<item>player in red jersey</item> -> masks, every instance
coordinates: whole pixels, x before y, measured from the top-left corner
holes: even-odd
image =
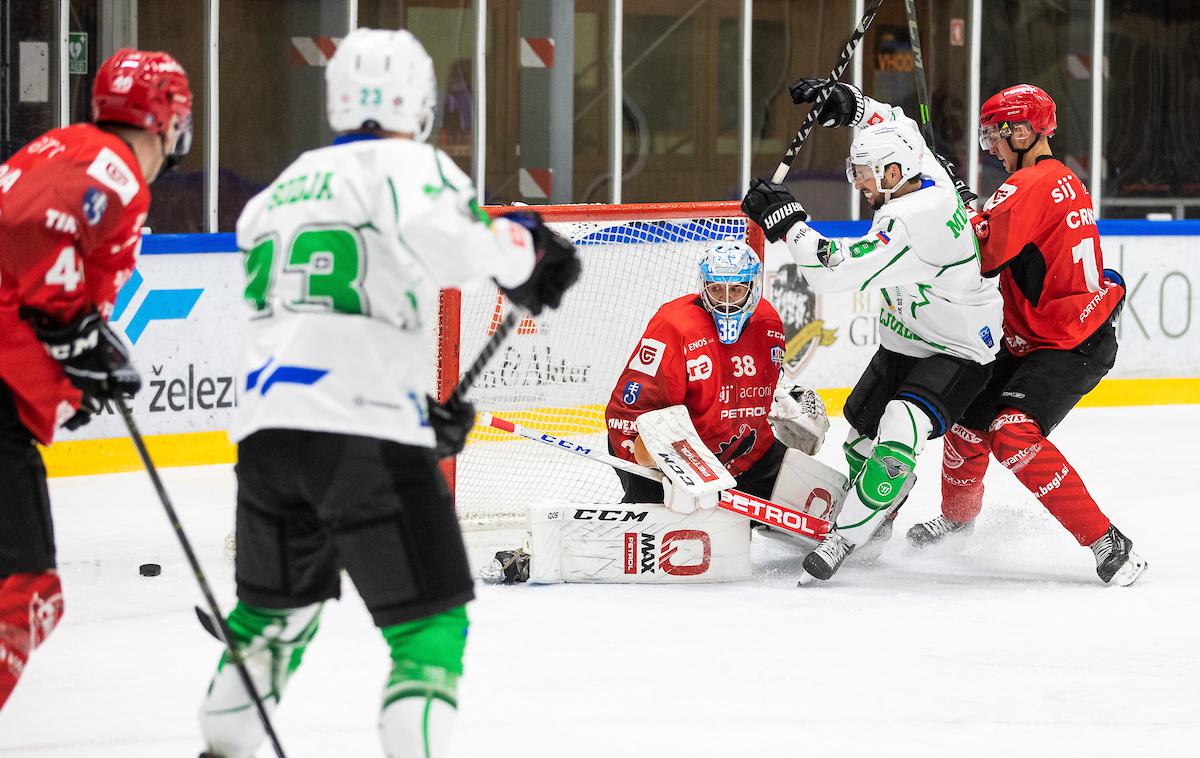
[[[639,440],[635,419],[647,411],[684,405],[700,438],[735,479],[739,489],[766,499],[771,495],[789,446],[814,454],[829,426],[818,396],[810,390],[777,388],[785,347],[782,323],[773,305],[761,298],[761,264],[751,249],[735,241],[716,244],[701,264],[701,293],[682,296],[661,306],[650,321],[613,390],[605,413],[613,455],[645,465],[655,465]],[[694,508],[674,502],[684,497],[669,486],[617,470],[626,494],[622,502],[659,503],[687,512]],[[777,439],[768,416],[779,424],[788,446]]]
[[[106,324],[118,291],[133,271],[150,200],[148,184],[187,152],[190,143],[191,95],[184,69],[166,53],[122,49],[102,65],[95,79],[92,103],[94,122],[52,130],[30,143],[0,167],[0,479],[5,491],[0,497],[0,708],[10,695],[32,650],[55,628],[63,609],[44,464],[34,443],[49,444],[60,424],[72,429],[86,422],[105,400],[132,397],[142,383],[125,347]]]
[[[1114,323],[1126,291],[1118,273],[1104,268],[1095,216],[1087,189],[1068,167],[1053,157],[1048,140],[1056,131],[1055,102],[1042,89],[1023,83],[996,94],[981,107],[980,143],[1010,174],[974,219],[984,275],[999,276],[1004,305],[1004,342],[990,382],[945,439],[943,464],[941,516],[910,528],[907,538],[919,547],[969,529],[980,511],[989,451],[1022,482],[1079,542],[1093,551],[1098,575],[1105,582],[1127,586],[1137,579],[1148,564],[1132,550],[1132,543],[1102,513],[1075,470],[1047,436],[1113,366],[1118,348]],[[964,200],[975,199],[963,186]]]

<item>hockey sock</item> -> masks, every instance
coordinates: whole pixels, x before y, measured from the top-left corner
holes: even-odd
[[[942,496],[942,514],[955,522],[964,523],[972,521],[977,517],[982,507],[984,489],[983,478],[989,462],[990,445],[981,433],[955,423],[944,437],[941,484]]]
[[[393,667],[384,690],[380,722],[380,732],[385,754],[391,758],[438,758],[448,752],[450,734],[457,706],[457,684],[461,675],[468,623],[465,606],[459,606],[438,614],[410,622],[385,627],[381,631],[390,648]]]
[[[993,453],[1042,504],[1076,539],[1083,546],[1088,546],[1104,535],[1110,524],[1109,520],[1100,510],[1076,472],[1061,453],[1042,433],[1037,423],[1022,412],[1011,408],[1005,408],[993,422],[988,433]]]
[[[318,603],[298,609],[272,610],[257,608],[239,601],[227,619],[228,628],[240,650],[258,694],[269,712],[278,703],[289,678],[299,666],[307,646],[317,632],[322,604]],[[255,707],[227,651],[222,655],[200,711],[200,725],[210,751],[225,758],[251,758],[266,737]]]
[[[888,403],[880,420],[878,437],[854,481],[854,487],[847,495],[837,519],[837,530],[846,540],[855,545],[862,545],[882,524],[887,514],[899,503],[915,481],[913,470],[917,455],[924,446],[932,427],[930,419],[917,407],[906,401],[894,399]],[[849,461],[851,445],[848,441],[846,448]]]
[[[46,572],[13,574],[0,579],[0,708],[2,708],[14,689],[33,650],[41,644],[56,626],[63,613],[63,601],[58,574],[52,570]]]

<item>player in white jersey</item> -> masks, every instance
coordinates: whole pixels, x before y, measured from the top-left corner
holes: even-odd
[[[387,756],[445,756],[456,705],[473,583],[448,489],[436,465],[440,455],[456,453],[475,419],[469,402],[447,408],[425,397],[433,379],[422,313],[440,289],[492,277],[515,303],[534,312],[557,305],[580,271],[571,245],[549,232],[535,213],[514,214],[491,222],[479,211],[471,182],[444,153],[424,142],[432,128],[435,87],[432,60],[410,33],[360,29],[345,37],[326,70],[328,119],[337,136],[333,145],[305,152],[245,208],[236,227],[247,274],[245,296],[252,310],[243,362],[246,380],[232,436],[239,446],[236,575],[239,602],[227,619],[267,707],[273,708],[317,629],[322,603],[340,595],[340,571],[345,569],[391,649],[392,669],[384,691],[379,730]],[[223,656],[199,714],[210,757],[247,758],[255,754],[265,736],[234,669]]]
[[[743,202],[743,211],[763,227],[767,239],[785,242],[809,284],[816,292],[877,289],[881,297],[879,328],[881,345],[846,402],[844,413],[852,428],[844,448],[853,484],[837,519],[835,531],[805,559],[804,567],[813,578],[830,579],[850,552],[886,525],[913,486],[915,459],[928,439],[943,436],[987,382],[1002,333],[1002,300],[995,283],[982,277],[975,237],[951,178],[926,147],[916,124],[901,111],[865,97],[853,86],[837,84],[819,117],[826,126],[861,126],[847,161],[847,178],[876,210],[868,233],[857,239],[827,239],[807,224],[808,215],[783,184],[754,180]],[[796,102],[813,102],[823,80],[802,80],[792,87]]]

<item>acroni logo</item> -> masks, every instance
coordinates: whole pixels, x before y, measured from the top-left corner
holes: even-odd
[[[136,344],[151,322],[161,320],[183,320],[188,317],[203,292],[202,288],[194,289],[150,289],[132,312],[132,316],[123,328],[131,344]],[[144,283],[144,278],[136,268],[130,278],[118,293],[111,318],[112,323],[118,322],[129,308]]]

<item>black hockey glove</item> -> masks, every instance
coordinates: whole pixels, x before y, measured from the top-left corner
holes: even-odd
[[[60,364],[68,380],[84,394],[84,406],[94,413],[99,409],[99,399],[132,398],[141,388],[141,377],[133,365],[127,348],[98,313],[92,312],[65,326],[57,326],[45,313],[22,307],[21,317],[28,322],[50,356]]]
[[[828,97],[823,104],[818,115],[819,123],[825,127],[844,127],[858,124],[863,118],[865,111],[865,100],[862,91],[852,85],[834,82]],[[829,80],[816,78],[802,78],[790,86],[789,91],[794,103],[815,103],[823,88],[827,86]]]
[[[762,228],[767,239],[773,242],[780,240],[796,222],[807,221],[809,217],[800,204],[783,184],[754,179],[742,202],[741,209],[747,216]]]
[[[529,278],[523,283],[513,288],[502,288],[505,294],[514,303],[537,315],[545,308],[557,309],[561,304],[564,293],[578,280],[581,272],[581,264],[571,243],[545,226],[539,213],[528,211],[513,211],[500,216],[525,227],[531,232],[535,249],[535,263]]]
[[[958,173],[955,164],[946,157],[935,151],[931,151],[936,160],[941,164],[948,174],[953,184],[954,188],[962,200],[964,204],[970,204],[979,198],[968,186]]]
[[[468,436],[475,423],[475,406],[467,400],[457,400],[452,396],[444,405],[431,396],[428,396],[429,418],[436,437],[435,452],[439,459],[455,456],[463,450]]]

